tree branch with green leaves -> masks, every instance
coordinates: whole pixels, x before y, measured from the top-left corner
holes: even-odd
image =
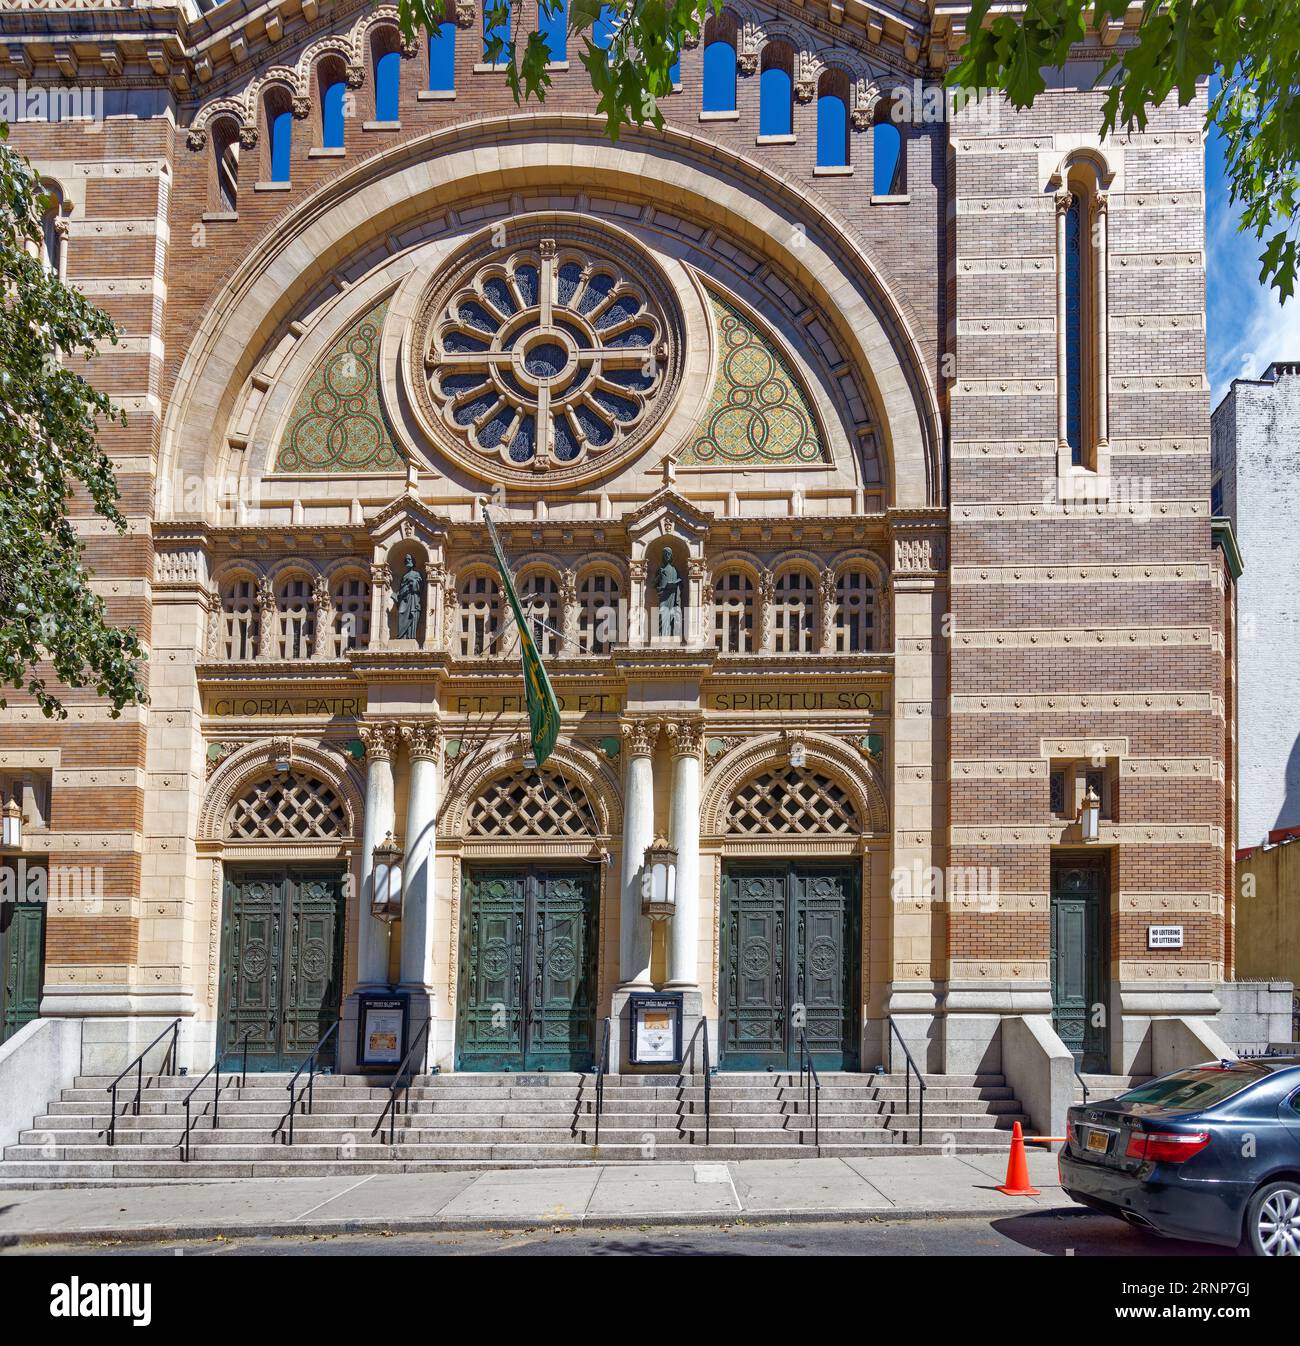
[[[50,201],[32,165],[5,143],[9,128],[0,124],[0,458],[4,468],[0,486],[0,685],[27,690],[47,717],[67,717],[60,698],[49,687],[39,665],[50,663],[59,682],[73,688],[91,686],[111,703],[113,715],[145,698],[138,662],[143,653],[134,630],[118,628],[107,621],[103,600],[93,592],[83,562],[83,544],[68,514],[69,501],[80,485],[96,511],[122,533],[127,529],[111,461],[98,445],[98,421],[125,423],[125,415],[68,365],[78,357],[91,358],[101,342],[117,343],[112,319],[59,278],[42,257],[43,218]]]

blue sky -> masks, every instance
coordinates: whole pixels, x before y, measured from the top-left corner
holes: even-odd
[[[1279,305],[1276,291],[1259,283],[1259,255],[1264,245],[1250,233],[1237,233],[1239,207],[1230,203],[1224,174],[1223,145],[1217,131],[1212,131],[1206,145],[1208,308],[1208,369],[1213,407],[1218,405],[1234,377],[1257,378],[1273,360],[1300,360],[1300,297]]]

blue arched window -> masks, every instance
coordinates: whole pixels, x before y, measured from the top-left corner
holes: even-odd
[[[890,120],[881,119],[874,124],[872,136],[873,172],[873,194],[878,196],[902,194],[903,189],[902,135],[899,127]]]
[[[1071,451],[1072,463],[1077,466],[1083,465],[1084,430],[1083,370],[1084,354],[1084,265],[1082,245],[1083,231],[1083,217],[1081,199],[1076,192],[1066,213],[1065,236],[1066,327],[1065,334],[1066,410],[1066,439]]]
[[[792,134],[792,78],[786,69],[774,66],[762,71],[760,78],[760,101],[759,134],[763,136],[783,136]]]
[[[293,113],[287,109],[273,115],[271,122],[271,182],[290,182],[291,145]]]
[[[378,57],[375,62],[375,118],[381,122],[395,122],[399,120],[400,52],[390,51]]]
[[[483,58],[485,62],[492,61],[491,47],[495,38],[500,40],[502,47],[494,59],[500,64],[508,60],[508,49],[511,38],[511,23],[510,0],[484,0],[484,49]],[[501,16],[499,22],[493,23],[494,14]]]
[[[736,55],[734,46],[730,42],[718,40],[709,43],[704,47],[703,66],[703,94],[702,107],[704,112],[731,112],[736,110]]]
[[[842,167],[848,165],[848,123],[845,99],[838,93],[824,92],[819,95],[817,102],[817,143],[816,164],[820,167]]]
[[[346,92],[346,86],[344,80],[335,80],[325,87],[322,97],[322,143],[324,148],[344,148],[344,115]]]
[[[538,9],[538,30],[545,40],[548,48],[550,61],[556,63],[567,61],[567,39],[568,5],[567,0],[553,0],[552,13],[548,15],[539,2]]]
[[[431,92],[453,92],[455,88],[455,42],[456,26],[454,22],[444,22],[432,29],[428,36],[429,79],[428,87]]]

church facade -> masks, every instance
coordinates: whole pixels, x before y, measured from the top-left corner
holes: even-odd
[[[354,1068],[366,996],[400,995],[441,1070],[588,1070],[611,1019],[615,1068],[629,1068],[628,995],[677,990],[721,1069],[795,1066],[805,1040],[824,1069],[873,1069],[900,1039],[928,1071],[997,1070],[1009,1018],[1049,1025],[1082,1069],[1149,1072],[1153,1019],[1212,1017],[1232,965],[1232,550],[1211,522],[1201,99],[1102,143],[1090,75],[1123,28],[1093,34],[1066,78],[1023,114],[993,97],[947,106],[934,92],[961,43],[960,6],[731,0],[682,53],[661,129],[629,127],[611,144],[572,36],[556,30],[550,95],[518,107],[486,56],[483,6],[458,0],[437,32],[404,42],[391,7],[340,0],[231,0],[203,11],[183,3],[16,4],[0,8],[6,81],[23,97],[86,95],[61,115],[15,116],[10,133],[51,187],[50,263],[115,317],[123,335],[87,373],[128,411],[127,427],[104,428],[131,527],[120,537],[86,509],[77,518],[97,593],[148,645],[149,702],[114,719],[90,691],[68,693],[68,719],[49,723],[15,694],[0,714],[0,787],[25,813],[21,861],[50,877],[39,933],[38,1013],[83,1019],[86,1070],[118,1069],[175,1017],[193,1067],[248,1040],[255,1065],[294,1070],[336,1023],[330,1058]],[[483,522],[495,522],[560,705],[560,737],[540,767],[532,757],[518,639]],[[645,915],[648,850],[673,849],[676,907],[666,920]]]

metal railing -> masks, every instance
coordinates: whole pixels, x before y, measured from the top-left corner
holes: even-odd
[[[106,1090],[110,1095],[110,1121],[107,1133],[107,1146],[114,1146],[117,1115],[117,1089],[122,1079],[134,1068],[137,1072],[137,1088],[131,1108],[133,1115],[139,1115],[143,1081],[143,1063],[146,1055],[170,1033],[172,1040],[163,1061],[163,1068],[158,1071],[160,1075],[174,1073],[176,1066],[180,1017],[170,1024],[134,1059],[124,1069]]]
[[[423,1043],[427,1058],[427,1040],[431,1019],[426,1019],[398,1068],[390,1087],[389,1100],[371,1132],[372,1136],[381,1133],[385,1119],[390,1118],[389,1145],[395,1145],[397,1102],[399,1092],[403,1094],[403,1111],[409,1111],[409,1092],[412,1081],[411,1065]],[[426,1060],[422,1059],[422,1065],[427,1064]]]
[[[805,1088],[805,1059],[807,1066],[806,1103],[805,1112],[814,1118],[814,1146],[820,1148],[820,1082],[804,1030],[800,1027],[799,1032],[800,1064],[799,1069],[799,1083],[801,1088]]]
[[[1082,1075],[1074,1065],[1072,1059],[1072,1069],[1075,1077],[1083,1093],[1083,1105],[1087,1108],[1089,1101],[1090,1091],[1088,1086]]]
[[[329,1030],[318,1042],[313,1050],[300,1066],[286,1087],[289,1094],[289,1102],[286,1116],[281,1121],[279,1129],[282,1143],[290,1145],[294,1144],[294,1118],[301,1098],[296,1089],[297,1083],[304,1070],[308,1071],[307,1083],[305,1087],[306,1101],[305,1113],[309,1115],[313,1113],[314,1099],[314,1076],[317,1072],[316,1061],[319,1053],[338,1030],[340,1021],[336,1020]],[[285,1124],[286,1119],[288,1124],[286,1133]]]
[[[249,1027],[233,1046],[218,1054],[214,1062],[184,1098],[186,1120],[184,1134],[178,1143],[182,1162],[190,1162],[190,1135],[194,1122],[191,1118],[191,1100],[210,1076],[215,1073],[212,1119],[212,1129],[219,1127],[219,1102],[221,1091],[220,1067],[223,1060],[234,1050],[242,1049],[242,1062],[240,1078],[240,1088],[246,1086],[248,1041],[259,1029]]]
[[[903,1051],[907,1065],[905,1076],[905,1113],[910,1114],[911,1075],[915,1073],[919,1087],[918,1100],[918,1145],[924,1144],[924,1098],[927,1085],[892,1017],[886,1015],[892,1037],[897,1040]],[[889,1045],[890,1068],[892,1072],[892,1041]]]
[[[711,1069],[707,1018],[702,1017],[700,1021],[700,1027],[702,1035],[702,1045],[704,1084],[704,1104],[706,1135],[706,1147],[711,1143]]]
[[[595,1107],[594,1146],[599,1147],[600,1124],[603,1109],[604,1087],[604,1079],[609,1067],[610,1037],[611,1029],[609,1016],[604,1019],[600,1051],[596,1060],[595,1083]]]

